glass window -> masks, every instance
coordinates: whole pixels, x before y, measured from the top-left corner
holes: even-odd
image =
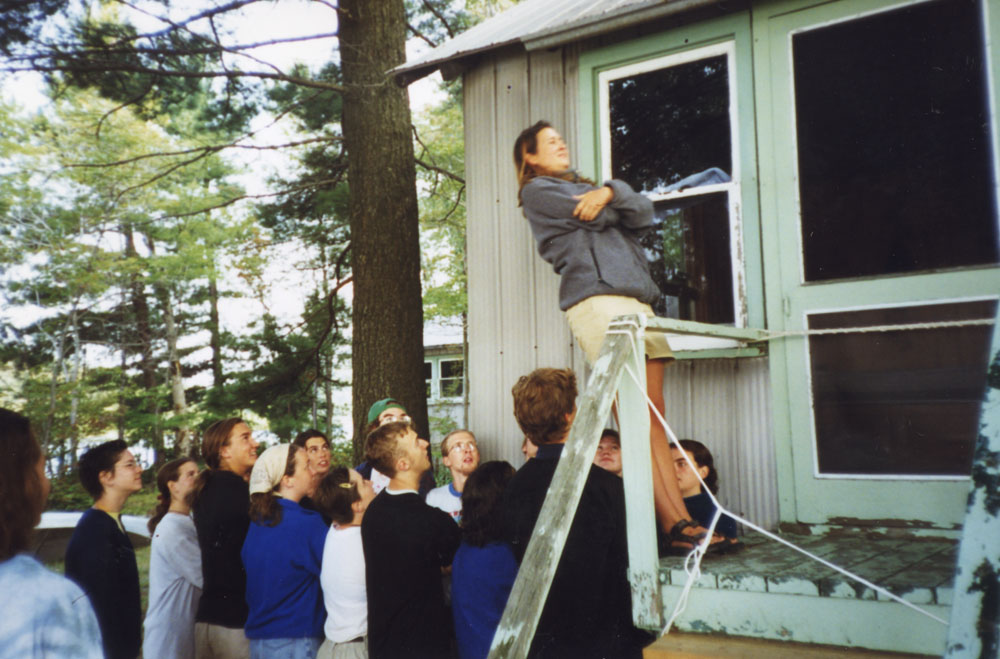
[[[610,136],[612,177],[628,182],[634,189],[648,193],[656,193],[690,175],[714,167],[732,173],[732,158],[727,57],[722,54],[614,79],[609,81]]]
[[[659,316],[704,322],[743,325],[746,319],[737,317],[737,295],[744,296],[733,269],[743,265],[735,256],[739,251],[740,238],[734,234],[737,192],[734,170],[734,140],[731,66],[734,44],[726,43],[679,53],[602,72],[601,102],[606,105],[602,140],[607,176],[622,180],[650,197],[655,203],[654,229],[640,238],[650,261],[651,273],[663,295],[653,308]]]
[[[730,247],[729,218],[726,192],[710,195],[704,195],[685,208],[677,208],[672,204],[658,202],[654,205],[656,230],[647,233],[641,240],[650,259],[651,275],[664,295],[653,308],[658,316],[713,323],[733,324],[734,320],[733,279]]]
[[[464,364],[462,360],[442,360],[439,362],[440,368],[440,384],[442,397],[461,397],[464,393]]]
[[[425,382],[426,394],[425,394],[427,398],[432,398],[436,397],[433,391],[433,363],[425,360],[423,370]]]
[[[820,473],[853,474],[968,475],[984,393],[992,327],[988,326],[960,327],[812,336],[809,340],[815,432]],[[973,302],[810,314],[809,329],[820,329],[994,318],[996,305],[994,301]]]
[[[993,198],[985,65],[980,6],[975,0],[934,0],[797,33],[792,40],[801,224],[805,281],[817,281],[996,263],[998,259],[997,224]]]

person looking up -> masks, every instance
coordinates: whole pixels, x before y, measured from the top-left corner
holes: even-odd
[[[322,642],[325,613],[320,585],[320,573],[327,528],[318,512],[302,508],[298,502],[314,493],[317,483],[310,469],[306,451],[295,444],[281,444],[267,449],[253,467],[249,485],[251,522],[241,553],[247,576],[246,597],[248,613],[245,631],[249,642],[251,659],[271,659],[277,657],[314,657]]]
[[[620,477],[622,476],[622,465],[620,435],[616,430],[608,428],[603,431],[594,460],[594,464]]]
[[[165,463],[157,472],[158,504],[147,526],[152,536],[149,567],[149,595],[144,627],[143,656],[167,659],[186,659],[195,656],[195,618],[203,584],[201,557],[195,526],[190,514],[190,497],[196,487],[199,470],[197,463],[192,458],[184,457]]]
[[[211,423],[203,432],[202,455],[208,468],[201,473],[192,506],[202,560],[203,590],[196,615],[195,638],[197,659],[236,659],[249,657],[249,644],[244,632],[247,614],[246,593],[246,576],[240,554],[250,521],[248,480],[257,458],[257,444],[248,425],[240,418],[232,417]]]
[[[401,659],[448,656],[451,651],[450,617],[445,604],[441,578],[443,568],[450,566],[460,541],[460,529],[445,512],[427,505],[417,491],[422,475],[430,469],[427,440],[420,439],[410,423],[397,421],[384,424],[373,430],[366,439],[366,456],[378,471],[389,476],[390,483],[369,505],[362,522],[361,534],[366,564],[366,581],[368,604],[369,654],[374,659]]]
[[[332,470],[320,483],[314,498],[319,511],[330,518],[333,522],[326,536],[320,580],[326,609],[325,639],[318,652],[317,659],[364,659],[368,658],[367,643],[368,624],[367,593],[365,578],[365,563],[361,535],[361,526],[364,515],[375,494],[370,482],[366,480],[355,470],[339,467]]]
[[[133,659],[138,656],[141,648],[142,613],[138,570],[134,550],[121,520],[121,511],[128,497],[142,489],[141,468],[123,440],[113,440],[89,449],[79,459],[79,474],[82,485],[94,499],[94,505],[83,514],[75,528],[66,550],[65,561],[65,574],[81,586],[90,599],[100,625],[106,655],[110,659]]]
[[[479,465],[480,457],[475,436],[471,431],[464,429],[450,431],[442,440],[441,447],[442,462],[450,471],[453,482],[433,489],[427,493],[426,500],[428,504],[449,514],[457,522],[461,522],[462,512],[462,494],[467,479]]]

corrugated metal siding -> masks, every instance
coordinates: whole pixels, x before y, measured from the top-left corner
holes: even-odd
[[[712,452],[719,475],[721,502],[735,512],[763,526],[774,527],[778,521],[777,487],[773,440],[771,434],[770,390],[767,358],[749,359],[679,360],[666,369],[664,385],[667,421],[679,438],[695,439],[706,445]]]
[[[476,432],[484,460],[502,459],[520,467],[522,434],[514,421],[510,390],[517,378],[541,366],[574,367],[583,387],[585,360],[573,341],[558,303],[558,277],[536,252],[530,229],[517,205],[515,176],[511,156],[513,141],[522,129],[541,118],[551,121],[567,139],[572,152],[577,144],[577,50],[569,48],[527,53],[517,47],[498,52],[467,73],[464,81],[466,168],[468,191],[469,315],[469,427]],[[763,359],[679,361],[666,370],[667,419],[679,436],[695,438],[712,448],[720,474],[722,500],[733,509],[770,528],[778,522],[773,445],[770,434],[770,399],[767,360]]]

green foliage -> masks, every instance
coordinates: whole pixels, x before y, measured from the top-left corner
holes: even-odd
[[[78,475],[74,472],[50,479],[51,489],[46,506],[46,510],[63,511],[81,511],[85,510],[93,505],[93,500],[80,483]]]
[[[466,217],[465,211],[464,156],[461,98],[455,85],[447,86],[448,94],[443,103],[428,110],[417,120],[417,131],[420,138],[417,153],[418,160],[428,166],[418,166],[418,184],[424,193],[420,196],[423,294],[425,318],[452,318],[464,315],[467,309],[467,274],[465,244]]]

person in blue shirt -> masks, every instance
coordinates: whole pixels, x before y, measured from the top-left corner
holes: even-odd
[[[516,470],[506,461],[490,461],[479,466],[467,479],[463,495],[465,505],[461,524],[462,542],[453,560],[451,585],[452,591],[452,611],[460,659],[484,659],[489,653],[495,631],[499,623],[518,572],[518,565],[510,545],[503,541],[501,503],[503,492]]]
[[[267,449],[255,462],[250,479],[250,524],[241,554],[247,577],[246,596],[248,611],[245,633],[249,641],[251,659],[274,657],[315,657],[324,636],[325,611],[320,583],[321,566],[327,528],[319,513],[300,507],[299,500],[314,493],[316,481],[309,467],[306,451],[293,444],[282,444]]]

